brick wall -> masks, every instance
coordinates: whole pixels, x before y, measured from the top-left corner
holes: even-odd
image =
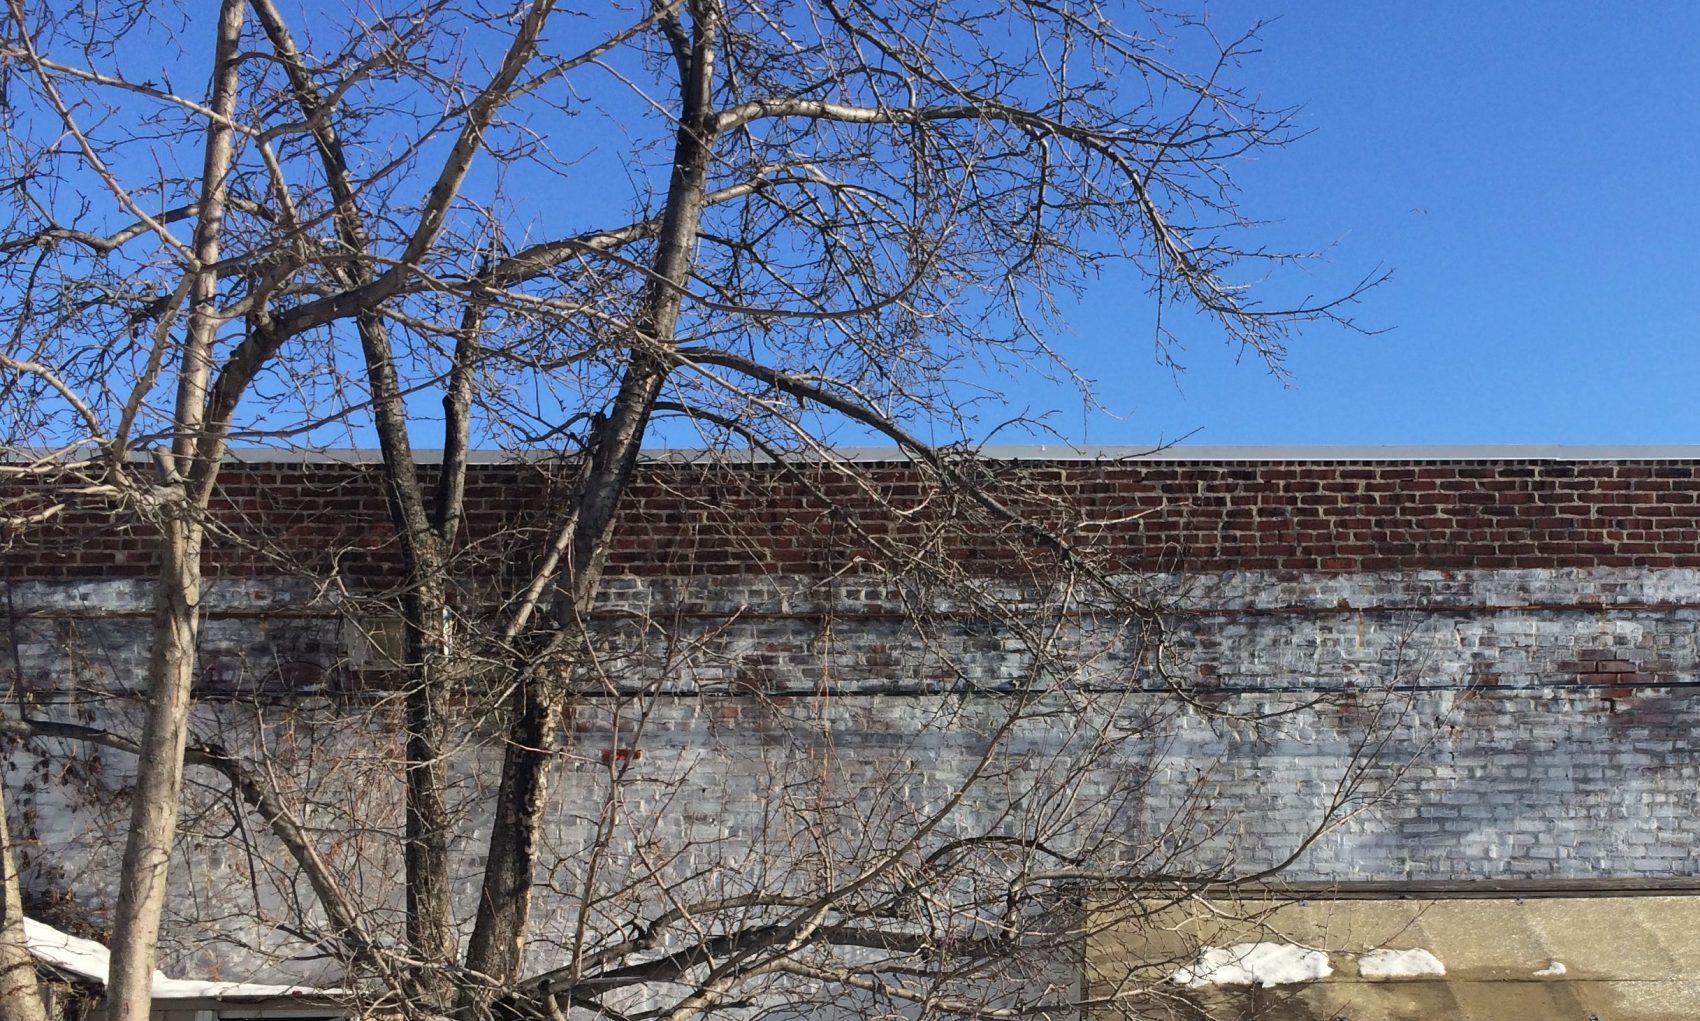
[[[1176,839],[1192,860],[1252,868],[1282,859],[1304,842],[1368,736],[1375,735],[1387,790],[1307,848],[1287,875],[1300,880],[1657,879],[1695,876],[1700,828],[1700,526],[1696,525],[1697,466],[1692,462],[1016,463],[997,466],[1007,483],[1041,481],[1046,520],[1133,574],[1168,608],[1163,638],[1168,679],[1151,674],[1151,636],[1085,611],[1066,632],[1084,687],[1122,692],[1133,738],[1102,765],[1108,778],[1143,777],[1129,840]],[[627,645],[606,695],[584,699],[562,761],[569,774],[605,775],[604,755],[627,755],[635,778],[677,790],[689,805],[641,805],[629,822],[665,848],[768,832],[766,787],[800,769],[830,767],[839,790],[893,782],[919,800],[949,789],[984,725],[949,688],[998,689],[1022,664],[1020,647],[941,606],[923,628],[908,619],[899,583],[837,573],[865,542],[839,513],[859,498],[850,478],[816,465],[800,484],[765,466],[732,472],[685,465],[649,465],[625,509],[602,605],[610,621],[637,616],[653,625]],[[221,491],[221,521],[237,537],[215,549],[202,644],[203,688],[276,695],[258,711],[237,702],[203,709],[202,733],[281,731],[328,764],[372,754],[394,736],[376,716],[348,728],[335,700],[315,700],[328,665],[349,654],[336,589],[319,586],[330,550],[344,579],[377,586],[393,576],[393,546],[370,466],[274,464],[231,470]],[[14,538],[5,552],[8,640],[0,661],[43,701],[121,719],[147,649],[146,533],[92,509],[79,509],[49,530]],[[49,755],[46,783],[25,810],[34,837],[66,874],[55,878],[92,904],[109,888],[117,812],[78,790]],[[251,861],[219,844],[233,823],[212,811],[190,834],[175,879],[179,952],[256,910]],[[465,571],[492,570],[535,538],[562,486],[543,466],[480,466],[473,479]],[[1025,550],[1019,535],[953,535],[936,553],[959,557],[1021,598]],[[562,783],[550,810],[549,846],[571,863],[596,815],[585,780]],[[456,765],[474,833],[500,749],[470,745]],[[920,506],[937,494],[900,467],[884,466],[873,477],[896,507]],[[622,698],[661,680],[636,741],[610,721]],[[876,515],[865,527],[900,539],[925,536],[928,518]],[[106,755],[94,783],[116,796],[128,781],[123,757]],[[1040,758],[1061,753],[1039,733],[1026,746]],[[1197,704],[1180,704],[1161,689],[1180,680]],[[351,794],[349,818],[382,827]],[[464,899],[475,894],[474,861],[459,874]],[[565,909],[544,899],[540,919]],[[680,869],[701,865],[681,849]]]
[[[1038,492],[1049,501],[1031,510],[1125,570],[1346,572],[1427,568],[1700,567],[1700,463],[1689,461],[1512,462],[1011,462],[993,466],[991,486]],[[649,464],[632,487],[617,528],[614,571],[637,574],[826,573],[859,552],[849,519],[876,535],[919,535],[929,517],[871,513],[860,483],[829,465],[808,466],[803,483],[772,466]],[[223,474],[214,513],[238,536],[268,539],[286,553],[309,558],[333,548],[344,552],[348,572],[382,577],[393,564],[393,540],[375,467],[324,462],[231,464]],[[146,574],[152,559],[144,527],[91,506],[73,509],[47,527],[11,539],[5,561],[14,578],[87,578]],[[565,489],[559,469],[541,464],[473,466],[468,489],[468,555],[494,557],[522,545],[515,532],[546,526]],[[900,465],[874,466],[865,476],[896,509],[919,508],[938,496],[926,481]],[[1020,544],[994,536],[958,537],[950,552],[996,574],[1021,555]],[[275,574],[278,565],[234,543],[214,548],[208,570],[229,574]]]

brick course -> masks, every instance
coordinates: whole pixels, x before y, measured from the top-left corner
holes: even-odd
[[[1700,465],[1687,461],[1510,462],[1007,462],[991,466],[993,490],[1021,487],[1046,499],[1036,515],[1119,570],[1346,572],[1457,568],[1700,567]],[[864,552],[856,528],[880,537],[915,538],[925,530],[929,518],[867,512],[868,497],[843,470],[823,464],[805,466],[806,486],[773,465],[724,466],[650,463],[630,489],[616,529],[612,571],[639,575],[831,572]],[[395,568],[394,546],[376,467],[369,464],[269,463],[226,467],[213,513],[238,536],[270,539],[284,554],[310,558],[338,548],[352,577],[384,578]],[[146,574],[153,559],[145,525],[91,506],[74,509],[48,526],[12,538],[4,562],[14,579],[89,578]],[[467,557],[495,558],[526,545],[515,531],[546,526],[564,491],[561,468],[541,464],[473,465],[468,486]],[[945,552],[997,575],[1029,553],[1013,536],[954,537]],[[861,466],[877,490],[899,508],[916,508],[935,495],[929,482],[903,465]],[[207,562],[211,574],[275,574],[277,566],[252,549],[216,545]]]

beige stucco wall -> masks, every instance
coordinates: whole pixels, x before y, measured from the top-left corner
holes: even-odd
[[[1700,895],[1395,900],[1391,899],[1223,900],[1192,899],[1164,905],[1098,902],[1084,970],[1097,1018],[1230,1019],[1255,1016],[1266,1021],[1437,1021],[1537,1021],[1599,1018],[1614,1021],[1686,1021],[1700,1016]],[[1262,942],[1294,944],[1326,952],[1334,974],[1318,981],[1265,988],[1238,986],[1184,988],[1173,980],[1174,972],[1196,958],[1200,946],[1225,947]],[[1445,976],[1370,981],[1358,974],[1360,956],[1377,948],[1429,950],[1445,967]],[[1563,965],[1563,974],[1536,975],[1555,961]],[[1131,962],[1157,962],[1134,969]]]

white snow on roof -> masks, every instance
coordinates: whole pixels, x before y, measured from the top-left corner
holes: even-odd
[[[1294,945],[1261,942],[1236,944],[1225,949],[1204,946],[1195,962],[1171,974],[1171,981],[1188,986],[1223,985],[1255,985],[1270,986],[1306,982],[1328,977],[1332,972],[1326,953]]]
[[[152,997],[157,1000],[198,999],[265,999],[287,997],[324,997],[339,994],[339,990],[303,986],[169,978],[156,970],[152,985]]]
[[[108,975],[110,954],[108,948],[97,942],[73,936],[27,916],[24,920],[25,935],[29,951],[36,959],[75,976],[104,984]]]
[[[1402,950],[1380,949],[1364,954],[1359,960],[1359,972],[1362,977],[1381,979],[1445,975],[1444,965],[1429,950],[1418,948]]]
[[[102,943],[70,935],[40,921],[26,918],[24,923],[27,948],[37,960],[77,977],[104,985],[109,975],[110,952]],[[153,999],[260,999],[291,996],[328,996],[338,994],[339,990],[301,986],[184,979],[173,979],[156,970],[153,975],[152,992]]]

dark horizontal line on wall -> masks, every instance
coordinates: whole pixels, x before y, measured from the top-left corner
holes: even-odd
[[[1205,892],[1242,897],[1266,895],[1276,900],[1313,899],[1323,900],[1404,899],[1538,899],[1616,896],[1664,896],[1700,894],[1700,876],[1675,876],[1671,877],[1568,879],[1362,880],[1331,882],[1284,882],[1276,884],[1211,884]]]
[[[1448,692],[1484,697],[1493,694],[1559,693],[1581,690],[1649,691],[1675,689],[1700,689],[1700,679],[1692,680],[1629,680],[1605,682],[1558,681],[1518,684],[1496,683],[1486,684],[1426,683],[1331,685],[1309,684],[1220,685],[1178,684],[1173,687],[1152,685],[1141,687],[1095,683],[1071,684],[1066,690],[1092,694],[1115,695],[1142,695],[1167,698],[1177,694],[1202,698],[1265,695],[1301,695],[1324,699],[1354,699],[1381,694],[1443,693]],[[589,701],[659,697],[740,697],[753,694],[770,698],[853,697],[933,697],[958,694],[993,695],[1017,695],[1014,688],[989,686],[951,687],[923,690],[908,686],[887,691],[867,690],[822,690],[817,687],[770,689],[752,692],[721,685],[710,689],[691,692],[662,693],[634,692],[617,695],[590,693],[574,697]]]
[[[1074,684],[1065,690],[1087,694],[1199,699],[1288,695],[1306,696],[1317,702],[1338,704],[1340,708],[1362,707],[1361,700],[1378,695],[1452,693],[1479,699],[1540,694],[1551,697],[1608,690],[1627,698],[1646,693],[1700,689],[1700,679],[1596,682],[1557,681],[1525,684],[1469,684],[1443,683],[1324,685],[1310,684],[1144,686],[1139,688],[1105,684]],[[722,683],[690,691],[583,692],[570,696],[578,703],[593,705],[664,699],[750,699],[758,702],[815,699],[913,699],[968,695],[990,698],[1036,694],[1005,687],[981,686],[944,686],[924,689],[911,685],[870,691],[871,684],[851,690],[840,684],[823,691],[818,687],[754,689]],[[203,704],[286,704],[313,701],[342,704],[368,702],[375,704],[393,702],[396,690],[376,683],[356,692],[323,688],[295,691],[274,689],[197,691],[194,698]],[[141,690],[70,688],[26,689],[31,706],[84,704],[92,699],[138,702],[147,694]],[[1611,700],[1588,695],[1599,702]]]
[[[1386,604],[1367,606],[1167,607],[1157,611],[1166,616],[1197,618],[1222,617],[1354,617],[1360,615],[1490,616],[1520,613],[1653,614],[1700,610],[1700,601],[1661,601],[1657,602],[1579,602],[1502,605]],[[664,608],[650,614],[608,609],[591,611],[586,616],[593,620],[610,621],[624,620],[795,621],[833,620],[900,621],[914,620],[917,615],[899,611],[840,610],[779,611],[731,611]],[[203,619],[280,619],[336,621],[346,616],[336,611],[293,608],[204,608]],[[18,609],[12,614],[20,619],[147,619],[154,615],[152,609],[60,608]],[[940,610],[925,615],[930,619],[985,621],[991,618],[973,610]],[[1114,616],[1111,610],[1078,609],[1068,611],[1061,616],[1078,618]],[[356,604],[350,610],[364,616],[364,608]]]

